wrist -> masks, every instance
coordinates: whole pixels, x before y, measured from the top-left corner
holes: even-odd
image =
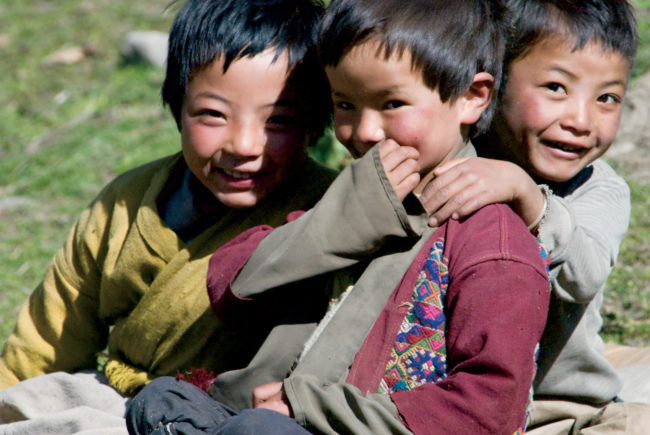
[[[543,212],[546,206],[544,193],[540,189],[536,182],[521,168],[517,166],[519,177],[512,177],[514,195],[512,205],[514,210],[521,218],[528,227],[534,226]]]
[[[546,216],[548,209],[549,201],[552,194],[550,189],[547,185],[543,184],[538,186],[538,188],[541,193],[543,197],[543,205],[541,210],[534,220],[528,224],[528,228],[533,234],[537,235],[539,230],[540,225]]]

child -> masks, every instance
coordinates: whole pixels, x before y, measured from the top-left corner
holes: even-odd
[[[22,391],[31,388],[42,401],[53,395],[60,411],[57,389],[77,388],[65,400],[93,407],[80,397],[98,397],[87,385],[77,386],[72,375],[58,374],[30,379],[51,372],[73,373],[97,367],[97,354],[107,347],[108,357],[105,370],[108,383],[122,394],[106,386],[99,389],[123,405],[125,396],[133,395],[152,378],[206,365],[222,371],[246,365],[266,334],[264,328],[249,331],[246,325],[226,330],[210,312],[205,282],[209,258],[216,249],[242,231],[260,224],[279,225],[294,207],[312,207],[333,178],[333,173],[307,158],[306,147],[321,135],[331,116],[329,86],[317,60],[316,43],[323,7],[308,0],[190,0],[181,8],[171,30],[167,71],[161,94],[180,130],[182,152],[132,170],[110,183],[82,214],[61,251],[56,255],[43,280],[22,309],[13,335],[7,341],[0,364],[0,389],[28,380],[0,394],[2,422],[39,417],[49,407],[36,404],[31,412]],[[97,416],[80,408],[77,417],[96,427],[101,424]],[[98,414],[111,407],[105,402],[97,404]],[[321,316],[327,304],[314,308]],[[219,342],[219,353],[212,349]]]
[[[148,433],[156,428],[181,431],[191,427],[215,434],[223,425],[248,429],[258,423],[254,413],[270,409],[291,417],[311,433],[513,433],[523,425],[533,373],[535,349],[545,323],[549,293],[548,280],[537,243],[514,212],[502,205],[489,205],[463,222],[450,221],[437,228],[426,228],[427,215],[410,192],[419,192],[436,166],[452,158],[474,153],[468,136],[488,123],[492,84],[499,81],[502,47],[497,7],[490,2],[475,0],[336,0],[327,8],[319,49],[332,89],[336,137],[360,158],[345,169],[313,210],[271,233],[269,228],[251,229],[215,253],[207,278],[214,310],[224,322],[234,325],[243,313],[262,311],[270,298],[294,304],[281,285],[321,273],[321,286],[302,284],[303,292],[316,295],[334,279],[335,295],[340,295],[319,325],[297,322],[280,325],[273,330],[248,368],[220,374],[208,389],[214,400],[189,383],[161,377],[146,387],[131,403],[127,419],[131,433]],[[214,417],[223,404],[243,413],[217,421]]]
[[[603,343],[598,334],[602,321],[599,313],[605,284],[628,224],[630,209],[629,188],[601,158],[614,139],[619,123],[623,99],[637,46],[636,26],[631,5],[625,0],[552,1],[532,0],[508,1],[510,29],[505,62],[506,81],[502,89],[499,108],[490,132],[479,141],[479,155],[506,161],[475,159],[451,162],[434,171],[438,177],[424,190],[423,201],[433,212],[433,223],[466,216],[487,203],[509,202],[550,253],[553,291],[548,322],[541,344],[532,416],[534,426],[554,421],[555,433],[567,428],[573,430],[612,423],[613,414],[629,430],[649,427],[633,417],[638,411],[650,416],[650,409],[640,404],[614,404],[622,385],[614,369],[603,356]],[[591,416],[606,415],[591,422]]]

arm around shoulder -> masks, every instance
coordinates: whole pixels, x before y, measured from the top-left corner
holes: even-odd
[[[621,242],[627,230],[630,216],[630,193],[627,184],[610,168],[602,162],[596,162],[591,178],[572,193],[563,197],[551,194],[548,204],[548,211],[539,228],[539,239],[551,257],[551,274],[554,292],[563,300],[578,303],[588,303],[602,289],[616,260]]]
[[[449,263],[449,284],[445,303],[447,319],[446,335],[447,363],[446,377],[416,386],[406,391],[397,391],[387,394],[373,393],[378,386],[370,388],[365,395],[350,385],[337,384],[325,385],[309,377],[293,376],[285,381],[285,389],[297,419],[307,425],[325,431],[336,431],[345,421],[342,431],[444,434],[449,433],[512,433],[523,424],[533,377],[536,348],[544,328],[549,298],[548,279],[537,243],[520,220],[507,206],[493,206],[487,220],[482,212],[470,222],[453,223],[447,233],[456,247],[444,253],[452,257]],[[372,354],[361,359],[358,354],[352,369],[383,373],[387,361]],[[391,343],[394,338],[389,331],[385,336]]]
[[[362,158],[350,164],[336,179],[316,206],[298,219],[273,231],[264,238],[238,275],[232,286],[233,292],[243,298],[256,294],[265,290],[353,265],[379,250],[391,239],[417,236],[426,226],[426,215],[421,208],[410,214],[394,193],[384,173],[376,147]]]

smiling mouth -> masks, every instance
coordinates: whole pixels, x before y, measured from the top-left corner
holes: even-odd
[[[243,172],[229,169],[225,168],[220,168],[225,174],[233,178],[245,180],[250,179],[254,177],[254,174],[249,172]]]
[[[546,146],[553,148],[558,149],[562,151],[574,153],[582,153],[587,151],[589,149],[582,146],[571,145],[566,143],[554,141],[544,140],[541,142]]]

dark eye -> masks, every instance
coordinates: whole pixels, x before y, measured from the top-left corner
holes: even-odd
[[[207,116],[217,118],[225,118],[225,115],[221,112],[217,110],[208,109],[201,111],[201,113],[202,116]]]
[[[392,100],[390,101],[389,101],[385,104],[385,108],[389,110],[396,109],[405,105],[407,104],[403,101],[397,100]]]
[[[285,127],[295,125],[296,121],[294,117],[286,115],[273,115],[267,120],[267,124],[277,127]]]
[[[562,92],[560,93],[565,93],[565,89],[563,85],[560,84],[555,82],[552,82],[545,85],[546,88],[555,93],[557,93]]]
[[[599,96],[597,100],[598,102],[608,104],[620,104],[622,100],[621,99],[621,98],[616,95],[612,94],[604,94],[600,96]]]
[[[352,110],[355,108],[354,107],[351,103],[343,101],[340,101],[335,103],[335,107],[340,110],[349,111],[347,110]]]

